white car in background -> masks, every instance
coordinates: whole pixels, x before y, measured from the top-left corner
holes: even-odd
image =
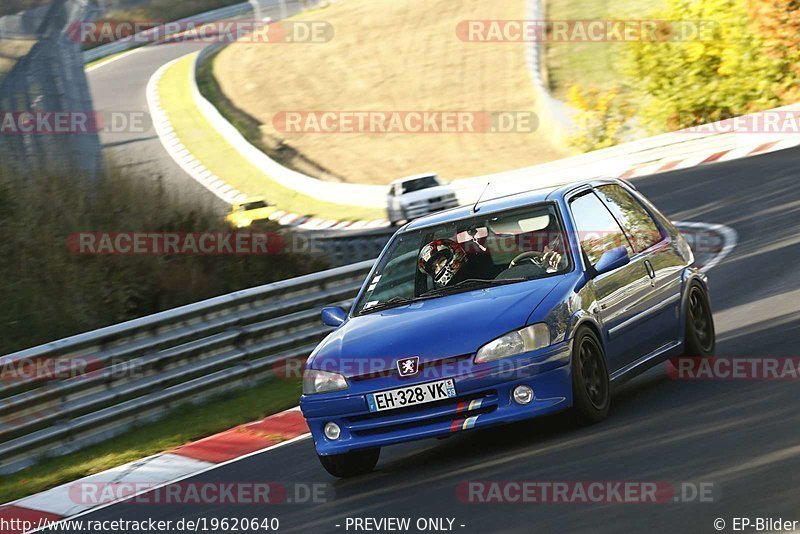
[[[437,174],[427,173],[402,178],[392,182],[388,195],[388,217],[393,227],[401,221],[409,221],[425,215],[459,206],[455,191],[452,187],[444,183]]]

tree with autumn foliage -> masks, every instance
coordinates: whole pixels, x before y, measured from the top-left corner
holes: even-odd
[[[784,103],[795,103],[800,102],[800,0],[748,0],[748,11],[752,19],[755,30],[763,41],[763,51],[771,61],[778,74],[772,90]]]
[[[675,38],[667,34],[664,39],[638,41],[631,44],[627,55],[625,71],[633,100],[641,103],[638,116],[642,124],[654,133],[702,124],[772,107],[782,104],[791,85],[787,77],[792,68],[790,50],[782,48],[789,42],[776,36],[762,35],[761,25],[775,28],[781,20],[755,23],[746,3],[757,0],[667,0],[665,9],[652,14],[651,19],[686,24],[696,23],[703,27],[694,38]],[[765,12],[771,11],[765,4],[787,4],[792,2],[780,0],[758,0]]]
[[[623,138],[628,129],[628,124],[634,113],[634,109],[622,93],[620,86],[615,86],[607,90],[602,90],[596,87],[590,87],[584,88],[577,85],[572,85],[569,90],[567,100],[570,107],[576,110],[574,119],[576,123],[576,133],[569,137],[568,144],[582,151],[589,151],[613,146],[624,140]]]

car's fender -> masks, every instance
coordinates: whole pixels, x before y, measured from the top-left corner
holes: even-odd
[[[604,334],[603,322],[599,313],[599,307],[591,280],[587,280],[583,274],[573,272],[565,277],[564,281],[556,287],[531,315],[528,320],[528,324],[544,321],[550,327],[553,343],[558,343],[564,341],[570,342],[574,339],[576,331],[583,326],[587,326],[593,329],[598,336],[604,348],[607,346]],[[542,317],[542,310],[547,310],[547,314]]]
[[[596,315],[591,314],[585,310],[577,310],[571,318],[567,339],[571,342],[573,341],[578,330],[583,327],[588,327],[592,329],[598,337],[605,350],[606,346],[606,340],[603,334],[604,329],[600,320]]]

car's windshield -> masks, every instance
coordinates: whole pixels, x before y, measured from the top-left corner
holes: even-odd
[[[252,201],[254,202],[247,203],[242,205],[242,208],[246,211],[247,211],[264,208],[268,207],[268,204],[264,201]]]
[[[404,232],[398,235],[381,258],[378,267],[354,310],[358,314],[467,290],[540,278],[567,271],[571,265],[565,246],[566,241],[555,204],[546,203],[499,213],[487,214]]]
[[[403,182],[402,186],[403,194],[417,191],[434,187],[441,185],[438,181],[436,176],[427,176],[417,179]]]

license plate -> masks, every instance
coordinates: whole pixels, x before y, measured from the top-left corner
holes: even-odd
[[[444,399],[455,397],[456,393],[453,378],[441,381],[405,387],[367,395],[367,400],[370,412],[376,412],[432,402]]]

